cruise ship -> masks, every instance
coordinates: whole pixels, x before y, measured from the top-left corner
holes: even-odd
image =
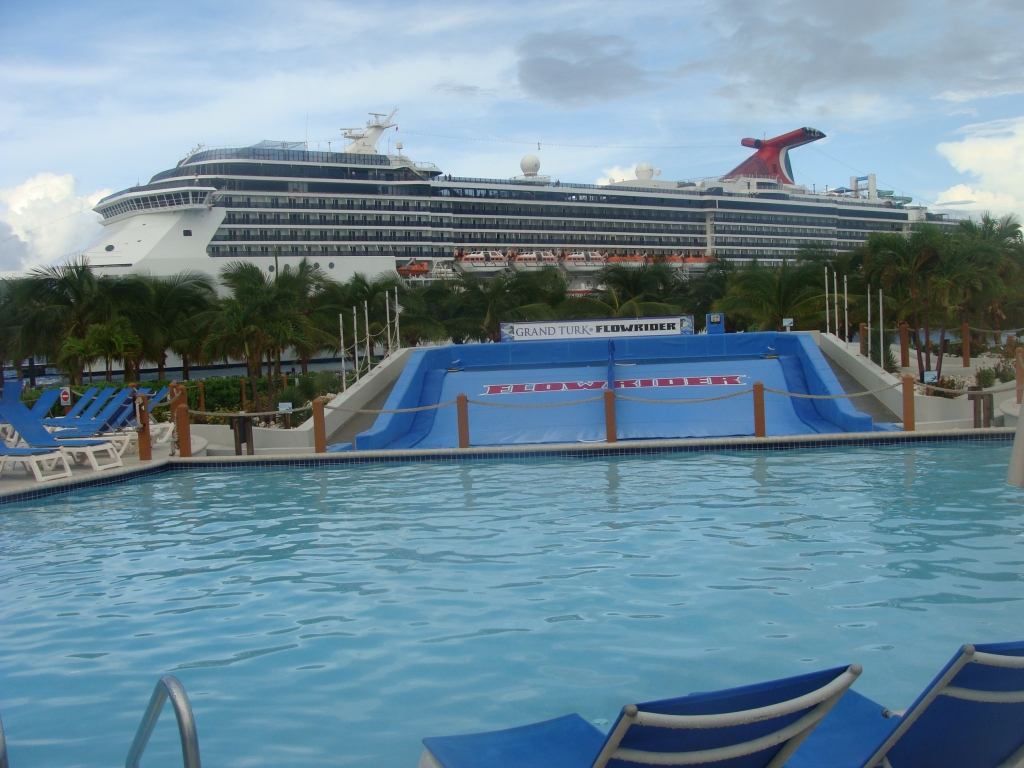
[[[606,264],[633,266],[660,261],[692,275],[716,260],[777,264],[809,243],[843,251],[861,245],[873,231],[906,232],[917,222],[942,219],[906,198],[877,188],[874,175],[851,178],[849,187],[810,191],[795,181],[789,152],[825,136],[814,128],[801,128],[769,140],[742,139],[753,154],[721,178],[667,182],[648,162],[637,165],[635,179],[602,185],[565,183],[540,174],[540,161],[531,154],[521,159],[521,175],[506,179],[463,178],[447,174],[435,165],[411,161],[397,140],[395,154],[378,152],[380,140],[394,125],[395,112],[373,114],[364,128],[343,131],[350,143],[340,152],[310,151],[305,144],[271,141],[235,148],[196,148],[171,169],[156,173],[149,182],[108,196],[95,205],[104,230],[82,253],[103,275],[133,271],[166,276],[189,268],[215,275],[230,260],[250,260],[269,272],[308,259],[337,280],[396,271],[409,281],[447,278],[460,271],[485,277],[518,270],[564,268],[577,292],[593,289],[594,277]]]

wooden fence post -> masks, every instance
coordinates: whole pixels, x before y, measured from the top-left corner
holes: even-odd
[[[199,394],[198,410],[205,411],[205,389],[204,384],[201,380],[197,385]]]
[[[313,421],[314,443],[316,453],[326,453],[327,448],[326,441],[325,413],[324,406],[324,402],[322,398],[315,398],[312,404]]]
[[[604,401],[606,428],[606,442],[611,443],[617,442],[617,428],[616,417],[615,394],[614,389],[604,389]]]
[[[915,381],[913,376],[907,374],[902,377],[903,411],[903,427],[904,431],[915,431]]]
[[[470,447],[470,441],[468,411],[468,397],[463,393],[457,394],[457,411],[458,433],[459,448],[466,448]]]
[[[753,385],[754,413],[755,437],[766,437],[764,394],[764,384],[756,381]]]
[[[964,368],[969,368],[971,364],[970,361],[971,356],[970,351],[970,328],[967,323],[963,323],[961,328],[962,348],[962,363]]]
[[[861,323],[859,330],[860,355],[867,357],[867,327],[866,323]]]
[[[187,404],[184,403],[177,406],[176,413],[176,421],[178,440],[179,455],[183,458],[191,458],[190,418]]]
[[[152,461],[152,446],[150,428],[150,415],[148,406],[149,396],[141,393],[136,395],[135,400],[139,409],[139,423],[141,428],[138,437],[139,455],[140,461]]]
[[[246,389],[247,381],[245,377],[240,378],[241,384],[241,408],[243,411],[247,409],[247,396]]]
[[[1024,367],[1024,347],[1018,347],[1015,351],[1016,391],[1016,403],[1021,404],[1024,393]]]

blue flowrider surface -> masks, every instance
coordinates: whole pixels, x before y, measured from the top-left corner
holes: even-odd
[[[489,345],[462,345],[414,352],[385,407],[389,409],[417,407],[452,401],[461,393],[469,397],[470,445],[481,446],[592,442],[602,442],[606,439],[603,394],[609,379],[608,345],[584,341],[572,343],[536,342]],[[726,398],[721,396],[750,389],[756,380],[772,389],[807,394],[842,394],[842,390],[814,343],[804,334],[741,334],[714,345],[697,337],[639,340],[629,346],[617,340],[614,358],[617,434],[619,440],[744,436],[754,435],[753,393]],[[872,430],[871,417],[858,413],[844,400],[810,400],[765,393],[766,431],[771,436]],[[458,445],[457,411],[453,406],[407,414],[383,414],[371,429],[357,436],[356,449],[452,448]],[[666,401],[718,398],[694,403],[672,403]]]

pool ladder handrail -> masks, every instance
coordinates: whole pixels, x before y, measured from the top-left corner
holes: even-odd
[[[6,744],[2,720],[0,718],[0,768],[9,768],[8,756],[7,755]]]
[[[159,718],[165,701],[169,698],[174,709],[181,741],[184,768],[201,768],[199,747],[194,715],[186,692],[180,681],[175,676],[167,675],[160,678],[155,687],[125,762],[126,768],[138,768],[139,761]],[[1,761],[0,768],[7,768]]]

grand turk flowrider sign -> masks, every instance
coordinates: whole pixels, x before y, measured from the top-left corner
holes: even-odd
[[[501,323],[501,342],[521,341],[617,338],[631,336],[672,336],[693,334],[693,316],[679,316],[677,317],[657,317],[643,318]]]

